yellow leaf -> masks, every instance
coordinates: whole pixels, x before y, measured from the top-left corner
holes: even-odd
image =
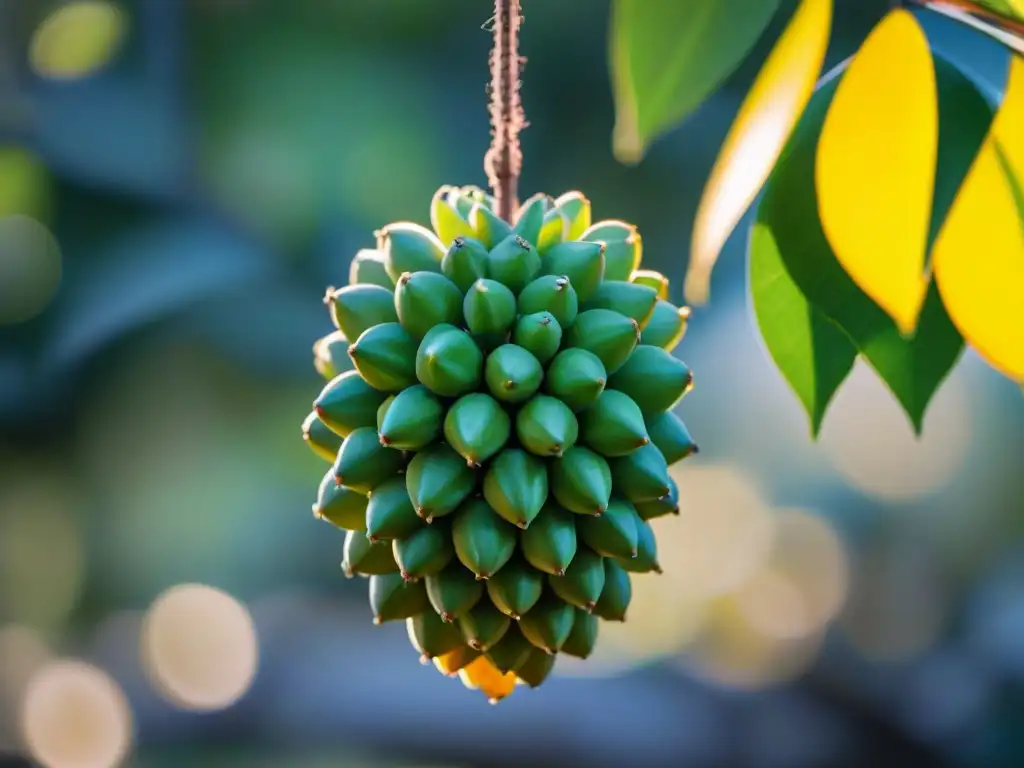
[[[938,103],[935,72],[927,39],[911,12],[899,9],[892,11],[868,36],[839,84],[819,138],[815,170],[820,219],[825,234],[839,262],[859,287],[891,317],[904,335],[913,332],[928,289],[925,267],[938,146]]]
[[[1024,59],[1013,57],[1005,96],[986,141],[979,153],[936,240],[932,253],[933,270],[940,293],[950,318],[967,341],[990,365],[1012,379],[1024,384],[1024,192],[1021,188],[1024,177]]]
[[[803,0],[773,49],[744,101],[724,143],[700,202],[695,221],[685,292],[687,302],[702,305],[708,298],[711,271],[726,241],[769,175],[811,95],[825,56],[831,27],[832,0]]]
[[[501,673],[485,656],[481,656],[459,671],[459,677],[467,688],[480,690],[487,696],[491,703],[496,703],[513,692],[516,684],[516,677],[514,673]]]

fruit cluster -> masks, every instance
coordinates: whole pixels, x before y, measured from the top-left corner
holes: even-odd
[[[355,255],[348,287],[329,289],[324,299],[337,330],[314,345],[316,368],[329,380],[303,425],[304,439],[332,465],[320,484],[314,514],[345,530],[344,573],[367,576],[374,623],[404,619],[413,646],[445,672],[499,701],[521,682],[535,688],[549,675],[558,651],[585,659],[593,649],[600,619],[623,621],[631,595],[630,572],[659,571],[650,519],[678,510],[677,492],[667,467],[697,450],[684,425],[671,409],[693,384],[689,368],[670,353],[685,333],[688,312],[667,302],[667,279],[640,268],[641,240],[634,227],[619,221],[591,222],[590,203],[575,191],[556,200],[540,194],[523,203],[511,225],[493,213],[493,199],[477,188],[442,187],[431,202],[432,231],[414,223],[394,223],[377,232],[378,246]]]

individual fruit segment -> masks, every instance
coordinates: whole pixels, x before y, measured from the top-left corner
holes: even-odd
[[[323,302],[328,306],[331,318],[335,325],[350,341],[358,338],[363,332],[377,324],[397,321],[393,292],[386,288],[370,284],[357,284],[339,288],[328,288]]]
[[[499,400],[511,403],[520,403],[530,398],[539,388],[543,379],[543,369],[538,359],[525,349],[514,344],[505,344],[496,348],[488,355],[485,367],[485,380],[491,394]]]
[[[517,558],[510,561],[486,582],[486,587],[489,598],[498,610],[514,619],[518,620],[536,604],[543,592],[543,575],[523,560]]]
[[[469,612],[485,594],[484,582],[475,578],[474,574],[459,563],[455,561],[443,570],[426,578],[426,590],[431,605],[445,622],[451,622]]]
[[[376,412],[387,396],[373,388],[355,371],[349,371],[338,376],[327,384],[313,403],[314,411],[323,422],[338,435],[346,436],[356,429],[376,425]]]
[[[525,529],[540,511],[548,495],[548,477],[546,467],[540,459],[520,449],[506,448],[496,457],[487,470],[483,483],[483,496],[494,511],[507,521]]]
[[[337,330],[315,341],[313,348],[314,367],[323,378],[329,380],[351,367],[347,354],[349,343],[343,332]]]
[[[561,326],[550,312],[543,311],[520,316],[513,329],[512,336],[512,342],[530,353],[543,365],[550,361],[559,350],[563,334]]]
[[[642,257],[642,239],[635,226],[616,220],[607,220],[593,224],[579,236],[580,240],[603,242],[606,246],[605,256],[606,260],[605,281],[628,281],[635,270],[639,268]]]
[[[574,516],[554,503],[549,501],[535,520],[520,534],[520,547],[525,560],[535,568],[543,572],[555,575],[563,575],[575,556],[577,545],[577,531]]]
[[[536,248],[539,241],[545,215],[555,202],[542,192],[534,195],[523,203],[516,212],[513,229],[513,234],[518,235]]]
[[[489,648],[485,655],[501,673],[514,673],[524,665],[533,649],[533,645],[525,638],[517,625],[513,624],[499,641]]]
[[[445,439],[451,447],[471,465],[478,466],[502,449],[508,440],[511,432],[511,421],[507,412],[489,395],[482,393],[474,393],[462,397],[452,405],[446,416],[443,429]]]
[[[407,619],[407,629],[410,641],[414,648],[421,653],[423,659],[428,660],[454,651],[464,646],[461,634],[453,623],[444,622],[438,614],[432,610],[426,610]]]
[[[516,318],[516,299],[512,292],[505,286],[495,280],[479,279],[470,288],[465,295],[463,307],[464,318],[468,328],[478,341],[489,349],[499,345],[505,341]]]
[[[574,623],[569,635],[562,647],[561,652],[574,657],[582,659],[588,658],[592,653],[596,643],[598,632],[598,618],[585,610],[576,607],[574,615]]]
[[[406,581],[399,573],[388,573],[369,577],[369,600],[375,624],[406,619],[430,609],[426,589],[422,583]]]
[[[365,531],[368,500],[365,494],[360,493],[337,483],[332,469],[323,478],[318,489],[317,499],[312,507],[314,516],[324,520],[341,529],[348,530]]]
[[[451,447],[445,444],[438,444],[426,450],[417,453],[408,466],[405,477],[408,494],[417,515],[430,523],[436,518],[451,514],[471,494],[476,484],[476,474]]]
[[[442,260],[442,271],[445,276],[454,283],[464,295],[477,280],[488,277],[487,268],[487,260],[488,252],[485,246],[473,237],[460,237],[451,240],[451,244]]]
[[[402,391],[392,399],[379,421],[378,430],[379,443],[393,449],[411,451],[422,449],[430,444],[440,436],[445,412],[444,408],[438,399],[425,386],[417,384]]]
[[[534,247],[522,237],[513,233],[497,244],[489,253],[487,259],[487,271],[489,277],[500,282],[517,294],[541,272],[541,260]]]
[[[343,550],[342,571],[349,577],[359,574],[364,576],[379,575],[398,572],[399,568],[394,558],[390,543],[385,541],[371,542],[363,531],[348,531],[346,535]]]
[[[587,350],[600,359],[606,371],[613,375],[631,356],[638,343],[640,332],[636,321],[618,312],[607,309],[594,309],[581,312],[566,337],[567,345]]]
[[[458,621],[460,630],[469,647],[479,651],[486,651],[503,637],[511,624],[512,618],[498,610],[488,598],[475,604],[472,609],[460,617]]]
[[[614,490],[618,494],[633,502],[651,501],[662,498],[669,493],[670,489],[667,463],[659,450],[651,443],[626,456],[612,459],[610,465]]]
[[[607,508],[600,516],[581,516],[577,523],[578,535],[587,546],[595,552],[606,557],[631,559],[637,556],[638,538],[638,524],[642,523],[631,503],[614,497],[609,503]]]
[[[533,645],[547,653],[552,654],[556,653],[568,638],[572,628],[575,608],[550,592],[543,595],[536,605],[523,615],[518,625],[523,636]]]
[[[520,409],[516,417],[516,432],[518,440],[527,451],[539,456],[560,456],[567,450],[574,445],[578,437],[579,428],[575,414],[561,401],[550,396],[538,395],[531,399]]]
[[[607,375],[604,365],[596,355],[584,349],[564,349],[556,355],[550,364],[544,382],[545,391],[562,401],[573,411],[580,411],[595,402],[606,386]]]
[[[580,413],[580,425],[582,440],[590,447],[605,456],[612,457],[628,455],[648,443],[649,439],[642,413],[634,400],[624,393],[613,390],[604,390],[594,404]]]
[[[415,365],[418,343],[398,322],[380,323],[368,329],[348,348],[348,354],[361,377],[372,387],[382,392],[396,392],[417,383]]]
[[[693,440],[683,421],[674,413],[669,410],[653,416],[648,421],[648,431],[652,442],[662,453],[669,466],[698,452],[698,446]]]
[[[624,569],[631,572],[646,573],[650,572],[661,573],[661,569],[657,557],[657,547],[655,535],[653,529],[649,523],[638,517],[636,521],[637,539],[637,553],[635,557],[618,559],[619,565]]]
[[[605,558],[604,563],[605,576],[604,585],[600,597],[592,612],[601,618],[610,621],[625,621],[627,609],[631,600],[632,592],[630,575],[618,562],[610,558]]]
[[[612,487],[612,475],[608,462],[603,458],[587,448],[576,446],[552,462],[550,483],[552,493],[559,504],[569,511],[585,515],[600,514],[606,509],[610,499]]]
[[[583,310],[600,309],[610,309],[634,320],[641,329],[645,327],[652,316],[657,302],[656,290],[647,286],[626,282],[613,282],[605,280],[583,306]]]
[[[500,570],[508,562],[515,552],[518,537],[516,528],[499,516],[482,498],[470,498],[457,512],[452,521],[452,536],[455,552],[460,562],[480,579],[487,579]]]
[[[466,646],[463,646],[450,652],[433,658],[434,666],[443,674],[450,677],[455,675],[477,659],[481,658],[481,653]]]
[[[541,272],[546,275],[563,276],[568,278],[577,295],[579,302],[585,302],[596,292],[602,281],[605,267],[604,243],[590,243],[570,240],[551,246],[546,252],[542,251]]]
[[[408,494],[404,476],[395,476],[378,486],[370,493],[367,511],[367,535],[370,540],[405,538],[417,531],[424,523],[417,515]]]
[[[458,672],[459,676],[466,688],[479,690],[487,696],[489,703],[496,704],[513,692],[516,684],[516,676],[512,673],[501,673],[486,656],[481,656]]]
[[[641,519],[646,521],[670,514],[679,514],[679,505],[678,490],[676,482],[669,476],[669,492],[658,499],[641,502],[634,502],[634,506]]]
[[[448,527],[439,523],[422,526],[406,537],[392,540],[392,549],[394,558],[398,565],[402,577],[410,581],[417,580],[438,573],[452,562],[454,551],[452,543],[451,532]]]
[[[455,284],[442,274],[421,271],[412,273],[405,273],[398,279],[394,294],[394,301],[398,321],[406,331],[416,339],[422,339],[425,334],[438,324],[460,325],[462,318],[462,294]]]
[[[641,334],[641,344],[663,348],[669,352],[673,351],[685,334],[691,310],[687,307],[677,307],[667,301],[659,299],[656,303],[653,311],[647,323],[643,328]]]
[[[478,203],[473,206],[469,214],[468,219],[478,238],[489,250],[513,233],[510,225],[495,214],[491,208],[485,205]]]
[[[449,244],[456,238],[463,236],[471,236],[475,232],[464,216],[460,214],[456,207],[449,203],[448,198],[453,189],[450,185],[444,185],[438,189],[431,200],[430,213],[431,225],[443,246]]]
[[[630,282],[649,286],[656,290],[659,299],[668,301],[670,295],[669,290],[670,284],[669,279],[662,274],[652,270],[648,270],[638,269],[633,272],[629,279]]]
[[[465,331],[448,324],[440,324],[429,330],[420,343],[415,356],[415,372],[418,380],[432,392],[443,397],[455,397],[474,390],[481,381],[483,365],[483,355],[479,347]]]
[[[519,667],[515,673],[518,682],[533,688],[539,687],[549,676],[553,670],[556,658],[556,654],[548,654],[536,647]]]
[[[367,494],[383,482],[397,474],[404,464],[403,455],[398,451],[382,446],[376,430],[371,427],[362,427],[350,433],[345,439],[338,453],[332,469],[335,481],[339,485],[345,485],[354,490]]]
[[[692,375],[685,363],[660,347],[639,344],[620,369],[611,373],[608,384],[609,388],[624,392],[637,402],[646,417],[672,408],[692,386]]]
[[[409,222],[398,222],[387,226],[376,232],[378,250],[384,253],[385,268],[389,277],[397,283],[402,274],[408,272],[429,271],[440,272],[440,263],[444,253],[444,248],[436,235],[421,225]]]
[[[565,215],[569,223],[566,239],[573,240],[581,238],[583,234],[591,225],[592,218],[591,211],[591,203],[581,191],[570,191],[556,198],[554,202],[556,208]]]
[[[601,595],[605,581],[605,567],[603,558],[585,546],[578,546],[575,557],[563,576],[548,575],[548,583],[556,595],[566,602],[589,611],[593,609]]]
[[[314,453],[326,461],[333,463],[338,450],[342,444],[343,438],[328,427],[320,418],[317,413],[313,410],[302,423],[302,435],[304,440]]]
[[[547,312],[553,316],[564,331],[574,323],[578,313],[578,296],[568,276],[556,274],[546,274],[529,283],[520,293],[517,300],[519,313],[525,315]]]
[[[385,255],[382,251],[375,249],[361,249],[355,255],[350,265],[349,278],[349,285],[362,284],[368,284],[382,287],[389,291],[393,291],[395,283],[387,273],[385,262]]]

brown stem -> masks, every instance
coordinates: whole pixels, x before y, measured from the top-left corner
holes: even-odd
[[[489,108],[492,130],[492,142],[483,162],[496,203],[497,215],[509,222],[518,206],[517,190],[522,161],[519,134],[525,123],[519,92],[521,60],[518,51],[518,34],[521,20],[520,0],[495,0],[495,13],[493,21],[493,46],[490,57],[490,103]]]

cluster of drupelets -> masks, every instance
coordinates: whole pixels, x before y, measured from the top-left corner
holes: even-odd
[[[430,206],[433,231],[413,223],[394,223],[377,232],[378,246],[355,255],[347,287],[328,290],[325,300],[337,330],[314,345],[316,368],[329,380],[304,424],[304,437],[330,463],[313,508],[316,515],[345,530],[344,573],[367,576],[374,622],[406,620],[410,640],[424,658],[497,702],[521,683],[535,688],[550,674],[558,652],[586,659],[595,645],[599,619],[623,621],[631,597],[630,572],[659,572],[650,520],[678,510],[678,493],[667,467],[697,450],[673,407],[693,384],[690,370],[670,353],[684,335],[688,312],[667,302],[667,278],[640,268],[642,242],[634,227],[620,221],[591,222],[590,204],[580,193],[526,200],[510,225],[494,214],[493,200],[480,189],[443,187]]]

